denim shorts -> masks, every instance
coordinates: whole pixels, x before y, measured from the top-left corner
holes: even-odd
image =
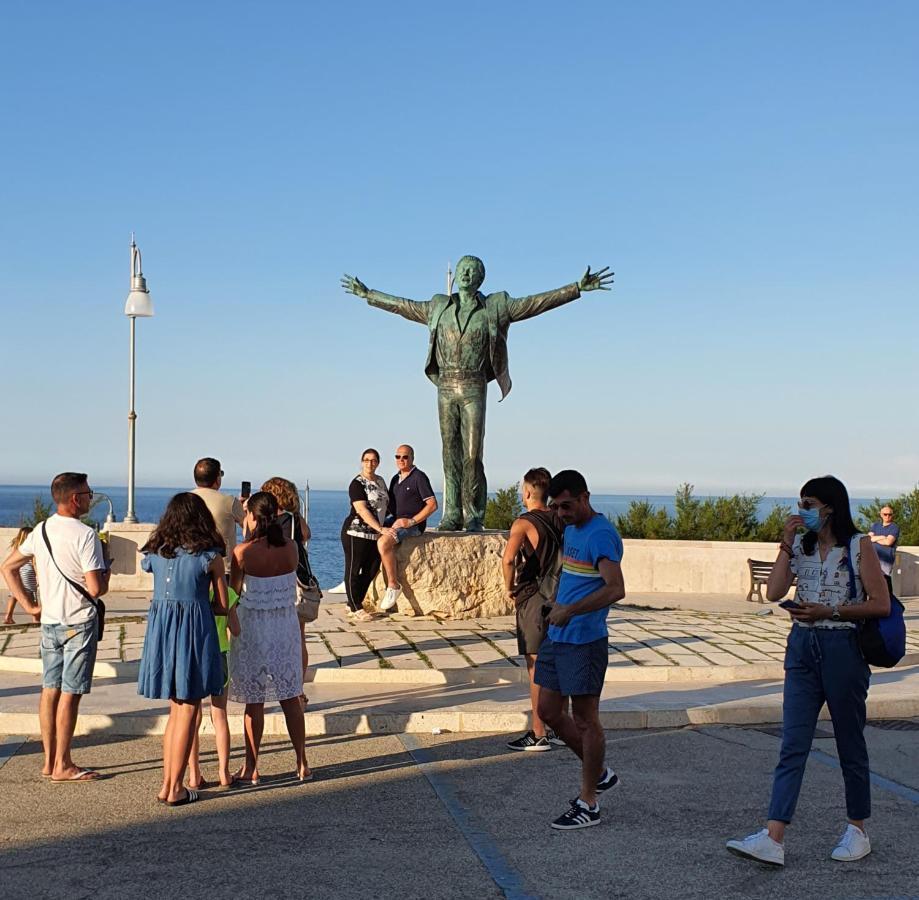
[[[601,696],[608,663],[608,638],[604,637],[585,644],[556,642],[547,636],[539,648],[536,662],[534,680],[540,686],[567,696]]]
[[[97,647],[97,623],[94,616],[87,622],[71,626],[60,624],[41,624],[41,656],[43,668],[42,687],[48,689],[57,689],[70,694],[86,694],[90,692]]]
[[[401,543],[405,538],[419,536],[421,533],[420,526],[412,526],[395,529],[395,538],[397,543]]]

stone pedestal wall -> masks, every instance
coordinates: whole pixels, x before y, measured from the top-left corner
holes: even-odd
[[[507,532],[488,532],[476,534],[428,532],[417,538],[406,539],[397,549],[398,567],[403,593],[398,602],[400,612],[420,614],[438,613],[457,619],[513,614],[513,604],[506,598],[501,570],[501,560],[507,537]],[[379,606],[386,588],[382,571],[368,591],[365,605]]]

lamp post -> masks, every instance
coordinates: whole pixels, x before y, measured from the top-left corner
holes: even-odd
[[[142,261],[140,251],[136,244],[132,232],[131,245],[131,288],[126,300],[124,313],[130,320],[129,409],[128,454],[129,454],[127,511],[123,522],[131,524],[137,522],[134,503],[135,493],[135,427],[136,423],[135,400],[135,320],[139,317],[152,317],[154,313],[153,303],[142,272]]]

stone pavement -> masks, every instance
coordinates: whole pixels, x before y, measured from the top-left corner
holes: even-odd
[[[223,792],[205,791],[197,804],[169,810],[153,800],[160,780],[161,744],[155,737],[95,736],[77,739],[76,761],[99,768],[108,778],[94,784],[51,785],[39,777],[40,747],[35,738],[10,740],[0,753],[0,892],[5,900],[49,900],[199,897],[273,899],[278,897],[431,900],[456,897],[560,900],[760,898],[885,898],[917,896],[919,883],[919,721],[875,722],[867,728],[873,780],[872,855],[854,864],[833,863],[828,856],[844,825],[843,784],[826,728],[818,733],[793,827],[787,833],[785,870],[777,870],[728,855],[723,842],[761,827],[779,744],[773,728],[706,726],[681,729],[608,732],[607,759],[621,777],[621,786],[603,797],[601,825],[575,833],[556,832],[547,827],[577,790],[578,765],[567,749],[528,755],[506,751],[504,735],[354,735],[310,739],[307,752],[317,780],[303,786],[292,781],[293,754],[285,740],[267,738],[261,760],[262,785]],[[214,778],[214,741],[202,738],[202,760],[206,777]]]
[[[354,625],[347,621],[342,603],[323,603],[320,618],[309,626],[308,641],[310,652],[308,734],[521,730],[529,726],[526,671],[516,649],[512,618],[453,621],[397,616]],[[600,708],[607,728],[661,727],[698,723],[776,722],[781,720],[782,647],[789,626],[786,615],[712,613],[615,607],[609,616],[610,662]],[[83,701],[79,726],[83,732],[118,734],[158,734],[165,725],[166,705],[136,696],[136,678],[145,622],[137,617],[111,619],[100,647],[93,690]],[[38,628],[15,626],[0,629],[0,734],[37,732],[36,696],[39,683]],[[919,605],[908,605],[910,656],[896,669],[875,674],[869,702],[870,714],[880,717],[919,715]],[[284,734],[283,716],[269,706],[266,727],[268,734]],[[242,733],[241,708],[230,703],[231,730]]]

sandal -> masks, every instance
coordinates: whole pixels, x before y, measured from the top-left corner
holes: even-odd
[[[74,774],[62,779],[50,778],[51,783],[76,783],[89,782],[99,780],[102,776],[97,772],[93,770],[83,769],[77,769]]]
[[[213,784],[209,782],[204,778],[202,777],[199,783],[193,785],[189,781],[188,787],[193,789],[197,791],[204,790],[213,787]]]
[[[187,805],[195,802],[200,798],[197,792],[191,789],[187,788],[185,797],[181,799],[173,801],[166,800],[165,804],[170,807],[177,807]]]

